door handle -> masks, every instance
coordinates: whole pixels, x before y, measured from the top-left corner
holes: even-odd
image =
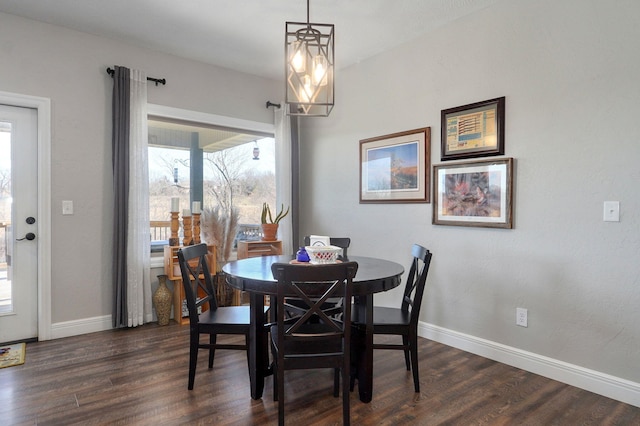
[[[36,235],[35,234],[30,232],[31,233],[27,233],[23,238],[17,239],[15,240],[17,241],[21,241],[25,240],[25,239],[30,241],[35,239],[36,237]]]

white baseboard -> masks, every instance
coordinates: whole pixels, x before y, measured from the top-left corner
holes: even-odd
[[[112,315],[105,315],[105,316],[89,318],[65,322],[56,323],[52,325],[51,335],[51,339],[61,338],[96,332],[109,330],[113,329],[112,319]],[[145,323],[156,321],[158,320],[152,313],[146,314]]]
[[[105,315],[105,316],[89,318],[78,320],[56,323],[52,324],[51,331],[51,338],[54,339],[68,337],[101,331],[109,330],[113,328],[111,315]]]
[[[420,322],[418,326],[418,332],[419,336],[512,366],[555,380],[635,406],[640,407],[640,384],[624,379],[519,349],[426,323]]]

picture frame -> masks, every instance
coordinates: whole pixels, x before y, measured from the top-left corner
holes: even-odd
[[[430,126],[413,130],[360,140],[360,203],[428,203],[430,199],[430,171],[431,167],[430,132]]]
[[[441,161],[480,157],[504,155],[505,143],[504,137],[505,119],[505,97],[501,97],[484,101],[447,109],[441,111]]]
[[[434,185],[433,194],[433,212],[432,223],[436,225],[446,225],[503,228],[513,229],[513,174],[514,162],[513,158],[501,158],[501,159],[434,165],[433,178]]]

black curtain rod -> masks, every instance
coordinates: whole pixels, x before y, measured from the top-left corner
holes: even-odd
[[[266,102],[266,107],[267,109],[272,106],[276,107],[277,108],[281,108],[281,104],[273,103],[269,101]]]
[[[166,79],[160,79],[149,77],[147,77],[147,80],[150,81],[154,82],[157,87],[158,85],[159,84],[166,85]],[[107,73],[113,77],[115,72],[115,70],[111,68],[107,68]]]

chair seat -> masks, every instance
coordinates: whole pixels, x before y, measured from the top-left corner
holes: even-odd
[[[403,312],[400,308],[382,307],[374,307],[373,314],[373,322],[375,326],[382,325],[408,325],[410,322],[411,313],[407,311]]]
[[[320,354],[333,354],[342,351],[342,338],[335,335],[329,327],[321,323],[308,323],[299,328],[299,332],[304,334],[304,342],[297,342],[294,340],[289,340],[285,341],[285,352],[290,356],[294,354],[298,355],[302,355],[311,353],[320,356]],[[277,351],[277,345],[278,325],[273,325],[270,329],[272,342]],[[317,336],[317,341],[314,342],[312,335]],[[333,335],[333,339],[326,337]]]
[[[215,310],[207,310],[199,315],[199,324],[214,324],[237,325],[243,325],[248,326],[250,323],[250,310],[249,306],[230,306],[226,307],[219,307]]]
[[[199,322],[200,326],[213,325],[223,325],[226,327],[238,326],[239,327],[248,327],[250,324],[250,306],[229,306],[227,307],[218,307],[215,311],[207,310],[199,315]],[[267,305],[264,308],[265,313],[270,309]]]
[[[381,306],[374,306],[373,311],[373,324],[374,328],[389,326],[389,327],[398,326],[407,326],[411,320],[411,312],[404,312],[400,309],[396,308],[389,308]],[[356,311],[351,316],[351,323],[355,326],[360,327],[364,327],[365,323],[358,321],[358,315]]]

